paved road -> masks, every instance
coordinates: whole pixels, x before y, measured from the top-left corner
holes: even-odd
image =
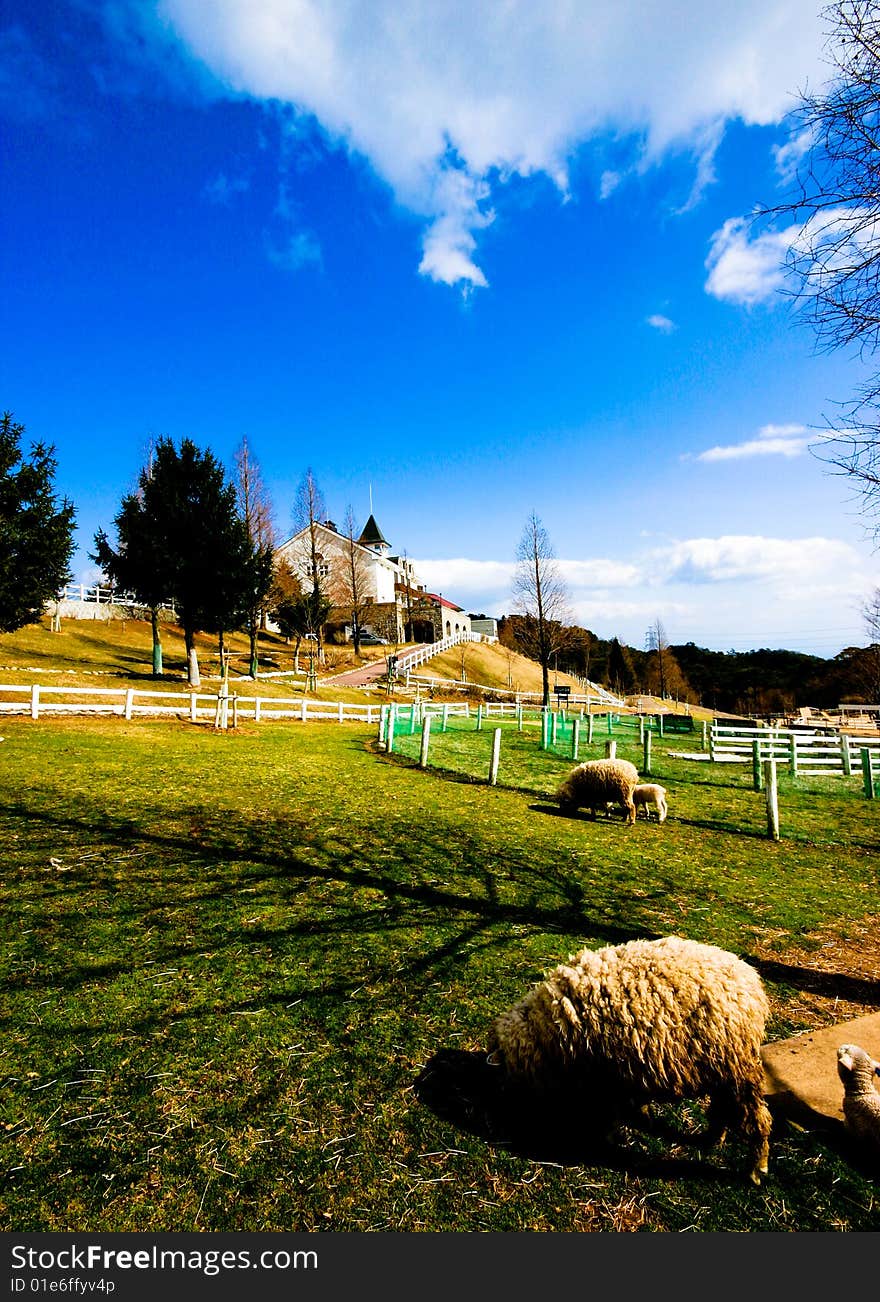
[[[330,684],[342,686],[366,686],[385,674],[386,670],[386,660],[384,656],[376,660],[352,670],[321,680],[323,684]],[[421,649],[421,646],[407,648],[407,655],[411,651]]]

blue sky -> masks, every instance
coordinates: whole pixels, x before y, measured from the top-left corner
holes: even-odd
[[[2,406],[58,452],[57,485],[78,507],[76,579],[94,577],[87,553],[134,483],[152,436],[191,437],[229,465],[245,435],[271,493],[280,537],[289,536],[296,485],[311,465],[334,520],[374,513],[393,549],[408,552],[428,586],[474,612],[507,613],[515,550],[530,511],[545,524],[569,588],[572,620],[640,647],[657,617],[671,638],[722,650],[780,646],[829,656],[867,640],[859,608],[880,581],[880,565],[849,484],[809,449],[861,378],[857,357],[823,354],[786,294],[781,265],[790,232],[750,229],[749,212],[782,197],[798,145],[784,120],[799,88],[825,79],[824,21],[806,0],[742,0],[715,8],[700,3],[417,0],[39,0],[5,0],[0,21],[3,204]]]

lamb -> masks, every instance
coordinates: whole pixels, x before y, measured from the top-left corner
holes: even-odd
[[[640,806],[644,809],[646,818],[650,820],[650,806],[656,810],[658,822],[663,823],[667,816],[668,810],[667,793],[665,788],[657,784],[638,784],[633,791],[633,801],[636,807],[636,817]]]
[[[764,1080],[761,1050],[769,1004],[758,972],[736,956],[717,947],[671,935],[657,940],[640,939],[593,951],[586,947],[547,974],[519,1003],[495,1019],[488,1038],[488,1062],[505,1070],[505,1083],[549,1096],[560,1089],[565,1099],[573,1086],[598,1114],[614,1122],[653,1101],[672,1101],[709,1096],[707,1140],[722,1143],[728,1126],[735,1126],[750,1143],[750,1179],[757,1185],[768,1168],[771,1115],[763,1099]]]
[[[638,772],[635,766],[628,761],[612,758],[584,762],[574,768],[557,790],[556,799],[564,812],[573,814],[581,807],[588,808],[595,819],[597,809],[605,810],[609,803],[623,806],[627,813],[626,824],[635,823],[636,812],[631,793],[638,783]]]
[[[874,1082],[875,1075],[880,1075],[880,1065],[862,1048],[852,1043],[839,1046],[837,1053],[837,1070],[845,1091],[842,1106],[845,1128],[856,1139],[862,1141],[875,1158],[880,1158],[880,1096]]]

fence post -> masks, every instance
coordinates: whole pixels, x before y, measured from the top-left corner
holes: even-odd
[[[126,720],[130,720],[132,717],[132,710],[134,690],[130,688],[126,690],[124,716]]]
[[[497,776],[499,764],[501,737],[501,728],[496,728],[493,732],[492,749],[489,776],[489,784],[494,786],[497,782]]]
[[[394,737],[396,722],[396,706],[392,704],[389,708],[387,727],[386,749],[388,753],[393,752],[394,744]]]
[[[651,771],[651,732],[646,729],[644,737],[643,769],[646,775],[650,775]]]
[[[796,733],[792,733],[790,740],[790,768],[793,779],[798,776],[798,738]]]
[[[588,744],[592,744],[593,740],[593,731],[594,725],[592,713],[588,713],[588,729],[587,740]]]
[[[448,721],[448,703],[444,703],[442,709],[442,722],[441,731],[445,733],[447,729]]]
[[[546,709],[542,707],[541,724],[541,749],[547,750],[549,746],[550,722],[548,713]]]
[[[606,742],[605,747],[605,757],[612,759],[616,757],[616,740],[612,739]]]
[[[551,744],[555,745],[557,741],[558,729],[558,717],[556,713],[553,713],[550,717],[551,721],[550,723],[551,735]]]
[[[254,703],[254,722],[256,723],[260,722],[261,714],[261,698],[256,697]]]
[[[417,711],[415,705],[411,703],[410,707],[409,730],[409,734],[413,735],[416,729],[417,715]]]
[[[607,714],[607,731],[610,736],[613,730],[613,716],[611,711],[609,710]]]
[[[841,759],[843,775],[847,777],[851,776],[852,767],[851,764],[851,753],[849,743],[849,738],[847,734],[841,734],[840,741]]]
[[[702,751],[706,752],[707,746],[707,721],[703,720],[702,724],[701,747]]]
[[[763,767],[766,790],[766,799],[768,836],[775,840],[780,840],[776,760],[771,758],[765,761]]]
[[[658,728],[658,733],[660,737],[664,736],[664,717],[662,713],[657,714]]]
[[[423,720],[422,724],[419,765],[420,768],[425,769],[427,765],[429,747],[431,723],[431,716],[426,713]]]
[[[343,703],[341,700],[338,704],[338,722],[341,723],[343,722]]]
[[[709,736],[709,745],[710,761],[714,763],[716,759],[717,752],[716,748],[717,742],[717,735],[716,726],[713,722]]]
[[[643,746],[645,733],[645,723],[644,718],[641,714],[638,721],[639,723],[639,744]]]
[[[516,709],[517,732],[523,732],[523,708],[521,703],[517,703]]]
[[[578,759],[580,720],[576,717],[573,721],[571,743],[571,756],[574,761]]]
[[[876,799],[876,792],[874,783],[873,762],[872,751],[867,747],[861,748],[861,754],[865,794],[868,799]]]
[[[40,689],[38,685],[33,685],[31,689],[31,716],[34,720],[38,719],[39,711],[39,701]]]
[[[238,727],[239,700],[238,693],[234,692],[232,696],[232,724],[234,730]]]
[[[301,720],[304,724],[307,720],[307,699],[303,698],[301,705]]]
[[[483,713],[483,705],[478,703],[476,721],[476,731],[482,731]]]
[[[190,722],[196,722],[198,709],[197,702],[197,693],[191,691],[190,696]]]

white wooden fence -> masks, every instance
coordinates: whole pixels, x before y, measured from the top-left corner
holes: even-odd
[[[86,714],[117,716],[125,718],[175,716],[188,718],[194,722],[201,718],[218,718],[220,706],[224,706],[224,719],[231,716],[232,722],[283,719],[310,720],[329,719],[339,722],[353,721],[370,724],[379,720],[381,706],[377,704],[314,701],[303,697],[265,697],[191,691],[143,691],[131,688],[123,689],[60,687],[42,685],[0,684],[0,715],[29,715],[33,720],[47,715]]]
[[[788,766],[793,774],[820,774],[848,776],[861,769],[863,749],[868,749],[876,760],[880,760],[880,737],[853,736],[844,732],[763,727],[728,726],[713,724],[710,733],[710,759],[729,762],[738,760],[743,763],[754,762],[757,741],[759,762],[771,759]]]
[[[449,635],[433,643],[425,645],[398,657],[397,666],[398,675],[409,674],[412,669],[436,656],[462,643],[495,643],[498,639],[489,635],[466,631]]]

